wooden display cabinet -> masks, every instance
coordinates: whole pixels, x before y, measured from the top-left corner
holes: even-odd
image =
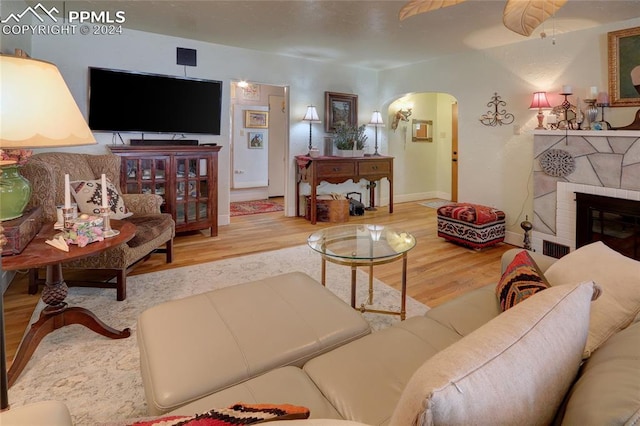
[[[176,224],[176,233],[210,228],[211,236],[217,236],[218,220],[218,207],[217,203],[218,193],[218,154],[220,146],[123,146],[109,146],[112,153],[121,157],[121,188],[124,193],[147,193],[161,195],[164,200],[161,210],[171,214]]]

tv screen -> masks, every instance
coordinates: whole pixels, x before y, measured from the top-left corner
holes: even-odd
[[[187,133],[220,135],[222,81],[218,81],[150,74],[90,67],[89,72],[89,126],[92,130],[122,132]]]

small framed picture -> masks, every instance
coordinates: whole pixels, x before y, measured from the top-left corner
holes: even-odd
[[[249,142],[248,147],[251,149],[263,149],[264,147],[264,134],[261,132],[249,132],[248,134]]]
[[[246,110],[245,113],[245,128],[268,128],[268,112],[264,111]]]

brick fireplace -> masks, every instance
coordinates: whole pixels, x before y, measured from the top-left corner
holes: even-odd
[[[571,250],[576,249],[576,193],[595,195],[616,199],[629,200],[640,202],[640,131],[570,131],[567,136],[564,131],[535,131],[534,136],[534,226],[532,236],[532,247],[535,251],[543,253],[550,247]]]

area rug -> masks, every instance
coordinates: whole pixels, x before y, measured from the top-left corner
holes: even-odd
[[[238,216],[256,214],[271,212],[282,211],[284,210],[284,206],[280,203],[264,200],[254,200],[256,201],[231,202],[230,205],[231,216]]]
[[[445,205],[453,203],[451,202],[453,201],[441,200],[433,200],[435,201],[420,202],[419,205],[425,206],[427,207],[436,209]]]
[[[135,336],[136,320],[139,314],[148,308],[162,302],[279,274],[294,271],[302,271],[320,281],[321,258],[306,245],[152,273],[127,277],[127,300],[116,302],[114,289],[71,288],[66,300],[70,305],[88,308],[107,324],[117,329],[131,328],[132,336],[126,339],[112,340],[101,336],[79,325],[73,325],[57,330],[43,339],[24,371],[9,391],[9,402],[15,407],[42,400],[61,400],[69,407],[75,425],[91,425],[146,416],[146,405],[139,368],[139,352]],[[350,268],[329,263],[327,267],[327,287],[348,303],[350,299]],[[399,310],[400,292],[374,278],[374,306],[386,310]],[[399,316],[364,313],[365,317],[376,331],[399,321]],[[368,274],[359,270],[357,274],[358,285],[357,305],[365,301],[368,293]],[[429,308],[407,296],[407,317],[424,314]],[[33,314],[33,323],[44,305],[41,301]]]

